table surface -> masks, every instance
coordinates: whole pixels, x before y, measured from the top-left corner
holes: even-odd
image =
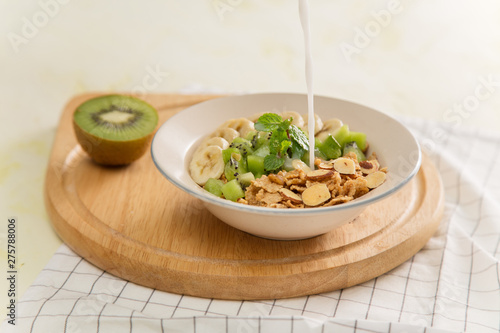
[[[296,2],[236,1],[206,1],[198,3],[156,1],[127,3],[90,1],[77,2],[55,1],[7,2],[1,4],[0,29],[4,37],[0,43],[2,60],[1,91],[1,127],[0,208],[4,220],[16,216],[19,227],[17,234],[19,267],[18,296],[22,295],[61,244],[50,223],[45,210],[42,192],[46,168],[60,114],[66,102],[74,95],[86,92],[186,92],[232,93],[253,92],[305,92],[303,37]],[[392,115],[424,118],[459,127],[474,127],[486,131],[500,131],[500,112],[490,112],[500,107],[500,23],[497,19],[500,3],[492,1],[458,3],[450,0],[415,2],[373,1],[368,4],[360,1],[338,2],[315,0],[310,6],[315,93],[351,100],[380,110]],[[7,228],[0,229],[1,243],[5,244]],[[0,251],[3,261],[8,256],[3,245]],[[5,290],[6,282],[4,278],[0,283],[0,289]]]

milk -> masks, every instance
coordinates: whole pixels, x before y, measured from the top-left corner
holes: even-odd
[[[315,135],[314,137],[315,129],[314,104],[313,96],[313,67],[311,51],[310,38],[309,11],[309,7],[308,0],[299,0],[299,11],[300,19],[304,35],[305,49],[305,69],[308,98],[308,122],[309,144],[309,165],[312,170],[314,170],[314,159]]]

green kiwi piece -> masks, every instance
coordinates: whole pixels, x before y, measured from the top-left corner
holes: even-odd
[[[233,158],[239,161],[242,158],[241,153],[239,149],[230,147],[231,148],[224,149],[222,152],[222,154],[223,160],[225,164],[232,158]]]
[[[252,143],[248,140],[241,137],[236,137],[231,143],[229,147],[232,148],[236,148],[240,150],[242,156],[246,156],[249,154],[253,153],[253,148]]]
[[[232,179],[234,180],[229,181],[222,186],[221,190],[225,198],[232,201],[237,201],[237,199],[242,198],[246,195],[237,179]]]
[[[351,141],[353,142],[346,143],[346,144],[343,151],[344,156],[351,152],[355,153],[358,161],[365,161],[366,159],[366,157],[362,150],[360,149],[355,141]]]
[[[139,158],[147,151],[158,123],[158,114],[155,108],[142,100],[131,96],[119,95],[106,95],[90,99],[78,106],[73,115],[73,125],[77,139],[82,147],[95,162],[105,165],[125,165],[131,163]]]
[[[342,154],[342,147],[338,142],[333,136],[330,135],[320,144],[319,149],[328,160],[335,159],[341,156]]]
[[[239,174],[242,174],[248,172],[247,167],[246,159],[242,158],[239,161],[232,157],[225,163],[224,174],[227,180],[231,180],[236,178]]]
[[[264,156],[254,155],[249,155],[247,158],[247,162],[248,170],[253,173],[255,178],[260,178],[265,172],[264,165],[264,161],[265,157]]]
[[[213,178],[209,178],[205,184],[204,186],[205,190],[206,190],[211,193],[218,197],[221,197],[222,195],[222,187],[224,184],[222,180]]]
[[[362,152],[366,152],[368,147],[367,141],[366,137],[368,136],[365,133],[359,132],[350,131],[349,134],[348,138],[348,142],[352,142],[352,141],[356,142],[357,146]]]
[[[236,178],[236,179],[240,184],[243,189],[244,189],[251,185],[251,182],[255,180],[255,177],[253,173],[251,172],[245,172],[247,173],[239,174]]]

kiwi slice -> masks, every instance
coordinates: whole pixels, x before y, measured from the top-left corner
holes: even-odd
[[[78,106],[73,115],[73,124],[77,139],[81,146],[95,162],[105,165],[126,165],[136,160],[144,154],[148,148],[158,123],[158,114],[155,108],[144,101],[134,97],[122,95],[107,95],[91,99]]]

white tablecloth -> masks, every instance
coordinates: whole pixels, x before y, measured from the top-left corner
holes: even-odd
[[[413,119],[401,119],[417,136],[423,148],[436,165],[443,179],[446,202],[444,218],[438,230],[423,249],[405,263],[381,276],[357,286],[332,292],[289,299],[252,301],[229,301],[178,295],[142,287],[115,277],[95,267],[62,245],[19,302],[15,327],[3,321],[2,332],[258,332],[428,332],[500,332],[500,135],[479,130],[465,130],[451,123],[439,123]]]

